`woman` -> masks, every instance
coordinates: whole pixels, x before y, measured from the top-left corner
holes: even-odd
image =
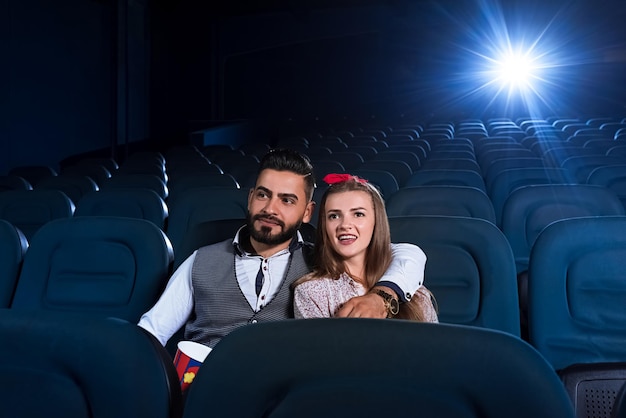
[[[365,180],[348,174],[329,174],[323,180],[330,185],[322,198],[319,213],[315,251],[315,267],[314,271],[295,282],[294,299],[295,318],[332,317],[344,302],[355,296],[360,296],[370,291],[388,267],[392,259],[390,231],[383,199],[376,187]],[[433,303],[432,294],[422,285],[408,303],[401,304],[399,311],[394,317],[425,322],[438,322],[437,313]]]

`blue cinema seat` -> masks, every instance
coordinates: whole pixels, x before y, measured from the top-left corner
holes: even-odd
[[[617,196],[610,190],[602,186],[573,184],[541,184],[521,187],[512,192],[504,204],[503,209],[501,229],[509,241],[515,258],[518,273],[527,270],[530,252],[535,241],[540,232],[548,225],[553,222],[561,219],[590,216],[620,216],[626,214],[625,210]]]
[[[518,188],[531,185],[548,184],[568,184],[575,183],[565,169],[557,168],[530,167],[532,168],[521,168],[504,170],[497,174],[490,183],[487,179],[487,192],[493,204],[496,217],[496,224],[501,227],[502,221],[502,215],[504,203],[512,192]]]
[[[615,395],[626,382],[626,307],[626,283],[624,272],[624,261],[626,257],[626,216],[605,217],[585,217],[556,221],[545,228],[537,238],[531,252],[528,275],[528,307],[529,341],[560,374],[580,416],[609,417],[611,410],[611,405]]]
[[[56,170],[51,167],[44,165],[23,165],[12,168],[8,171],[7,175],[17,176],[21,177],[28,181],[33,187],[36,186],[39,181],[43,179],[51,176],[55,176],[58,174]]]
[[[0,219],[4,219],[10,222],[21,230],[24,234],[26,238],[30,241],[35,233],[45,224],[56,219],[69,218],[73,216],[76,207],[67,195],[59,190],[36,189],[34,190],[13,190],[0,193]]]
[[[189,189],[187,193],[176,195],[172,194],[168,201],[169,213],[168,224],[166,232],[172,243],[176,255],[185,234],[198,224],[205,221],[238,218],[245,218],[247,211],[247,205],[249,190],[236,188],[212,187],[200,187]]]
[[[27,180],[22,177],[15,175],[5,175],[0,177],[0,192],[12,190],[32,190],[33,188],[31,184]]]
[[[498,331],[448,324],[419,323],[410,321],[354,318],[326,318],[269,322],[239,328],[224,338],[205,360],[189,390],[183,418],[220,417],[378,417],[401,416],[431,418],[453,417],[474,418],[573,418],[574,414],[568,397],[556,373],[534,348],[518,338]],[[250,378],[250,369],[255,371],[254,379]]]
[[[423,186],[403,187],[386,199],[386,210],[389,217],[399,216],[424,215],[463,216],[483,219],[495,224],[495,216],[492,202],[483,191],[477,188],[465,186],[429,185]]]
[[[0,220],[0,308],[9,308],[25,254],[28,248],[28,242],[23,233],[9,222],[4,220]]]
[[[11,308],[25,310],[79,312],[85,315],[110,316],[134,322],[155,303],[164,288],[170,274],[173,260],[172,248],[165,234],[150,221],[131,218],[87,216],[56,220],[44,225],[31,241],[22,266]]]
[[[62,312],[24,312],[0,309],[0,333],[2,340],[0,348],[0,401],[2,416],[27,418],[50,417],[77,418],[117,418],[126,417],[177,418],[182,415],[182,398],[175,368],[171,359],[156,339],[134,324],[114,318],[97,318]]]
[[[587,179],[587,184],[600,185],[608,188],[614,192],[622,202],[622,203],[626,208],[626,161],[625,159],[624,164],[598,167],[591,171]]]
[[[365,168],[369,166],[369,162],[366,162],[361,168],[350,170],[350,174],[360,177],[367,180],[378,188],[384,198],[391,196],[394,193],[399,190],[398,182],[393,174],[388,171],[377,169],[373,169]],[[316,218],[314,222],[317,222]]]
[[[90,177],[86,175],[73,175],[61,174],[61,175],[49,177],[41,180],[36,187],[37,190],[59,190],[66,194],[75,205],[80,201],[85,194],[99,190],[99,187],[95,181]]]
[[[151,222],[161,229],[165,229],[168,212],[168,208],[164,201],[157,193],[149,188],[112,188],[88,193],[78,202],[74,216],[112,216],[127,217],[147,220]]]
[[[626,257],[626,216],[606,216],[602,217],[584,217],[557,221],[545,228],[537,238],[531,253],[528,275],[528,300],[530,341],[557,370],[579,363],[626,361],[626,306],[624,297],[626,293],[626,282],[624,278],[624,261]]]
[[[411,216],[389,218],[392,242],[408,242],[418,245],[428,257],[425,273],[425,283],[435,296],[439,310],[439,318],[440,322],[475,326],[500,330],[519,336],[520,330],[517,286],[514,261],[510,246],[502,232],[491,223],[482,219],[462,217],[434,216]]]
[[[167,199],[169,195],[169,189],[166,183],[160,177],[150,174],[116,174],[101,185],[100,189],[105,190],[113,188],[147,188],[152,190],[158,194],[163,200]]]
[[[406,183],[404,187],[435,185],[442,185],[465,186],[474,187],[479,189],[486,193],[486,187],[482,176],[474,170],[449,170],[427,169],[423,169],[413,173],[413,174]]]

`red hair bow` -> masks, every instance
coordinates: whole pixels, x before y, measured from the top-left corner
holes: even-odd
[[[332,173],[326,175],[322,180],[329,185],[344,182],[349,180],[353,180],[362,183],[367,183],[366,180],[350,174],[342,174]]]

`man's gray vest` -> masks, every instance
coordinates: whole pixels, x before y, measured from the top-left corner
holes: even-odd
[[[293,317],[293,295],[291,284],[297,279],[310,272],[303,254],[303,248],[308,251],[308,243],[292,251],[286,272],[286,276],[276,296],[258,312],[254,311],[243,294],[238,284],[235,271],[235,250],[232,239],[219,243],[203,247],[198,250],[192,268],[192,282],[194,297],[194,308],[185,328],[185,339],[195,341],[213,347],[226,335],[238,327],[263,321],[285,320]]]

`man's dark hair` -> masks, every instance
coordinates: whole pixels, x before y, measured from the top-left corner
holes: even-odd
[[[265,169],[270,169],[278,171],[287,171],[304,176],[306,188],[305,192],[308,199],[311,200],[315,186],[315,180],[313,171],[313,167],[308,157],[294,150],[283,148],[270,150],[261,160],[259,166],[258,175]]]

